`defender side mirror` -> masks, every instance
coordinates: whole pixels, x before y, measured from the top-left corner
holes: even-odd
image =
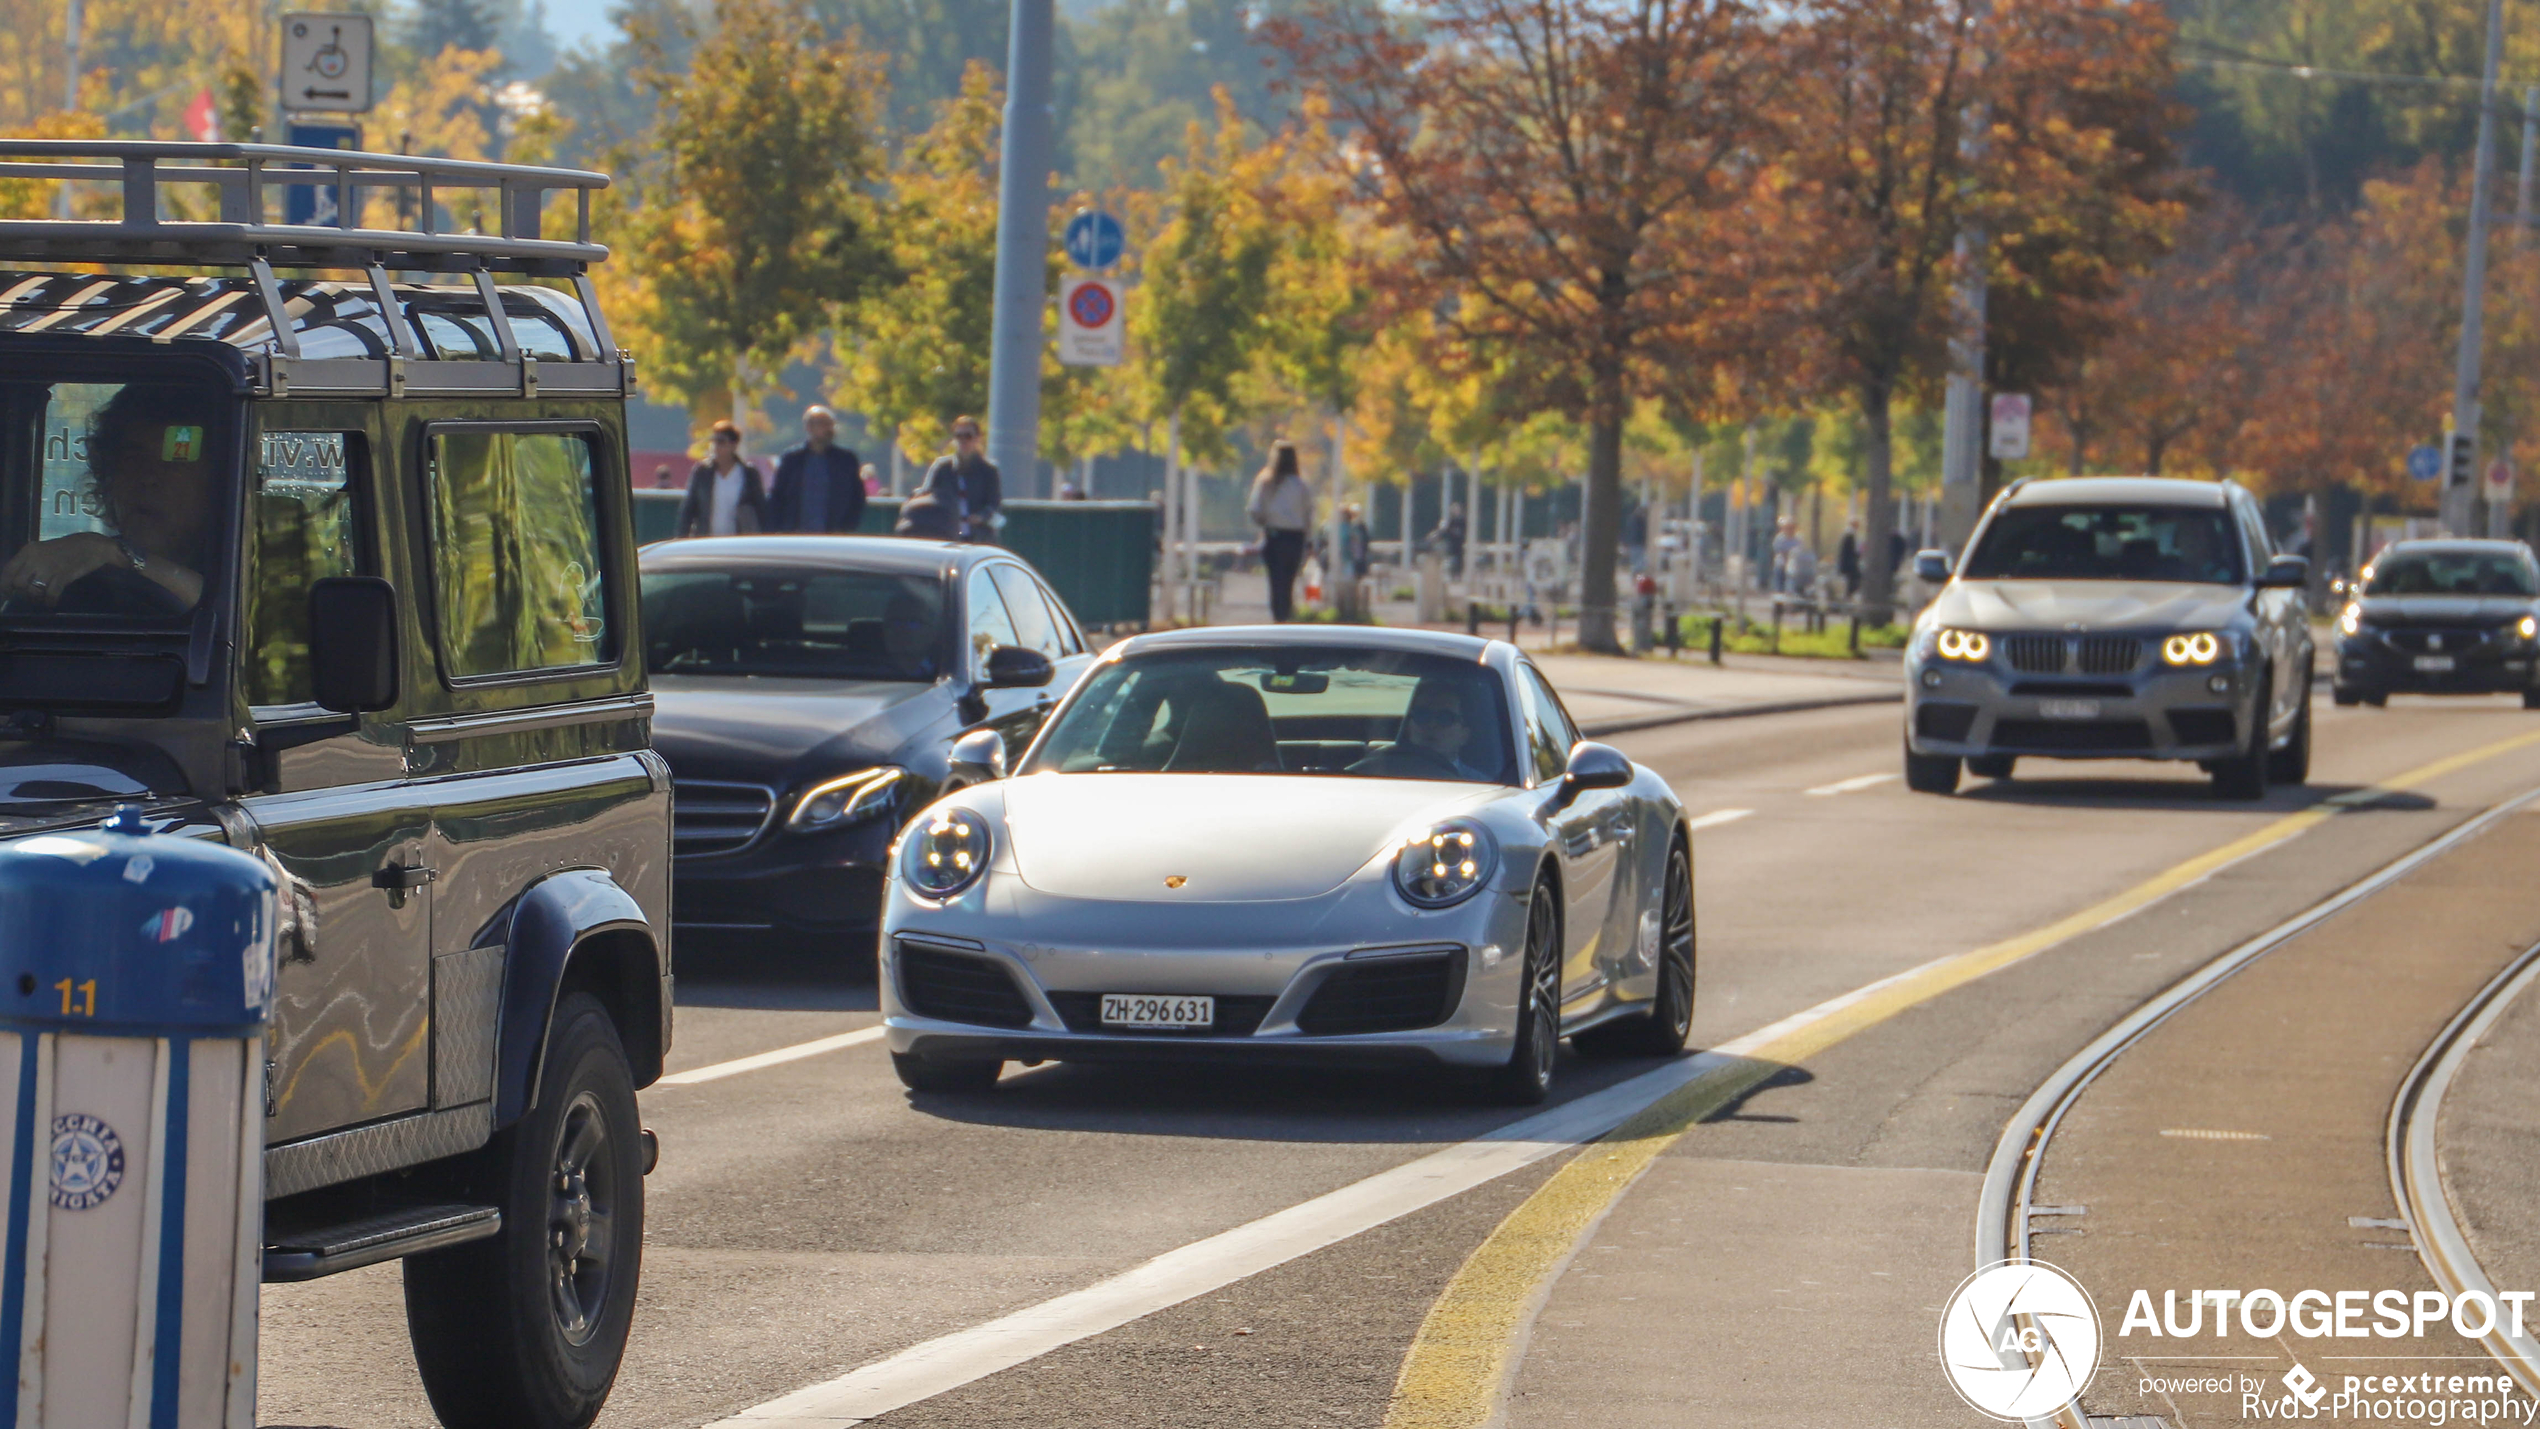
[[[1927,549],[1916,553],[1913,564],[1913,573],[1917,579],[1929,584],[1944,584],[1949,580],[1951,573],[1949,556],[1945,551],[1937,549]]]
[[[988,688],[1029,688],[1047,686],[1054,677],[1054,664],[1041,652],[1023,647],[999,645],[989,651],[983,685]]]
[[[374,577],[327,577],[312,583],[309,598],[310,649],[315,703],[338,713],[373,712],[394,706],[399,692],[398,614],[395,588],[386,580]]]
[[[979,729],[964,735],[954,742],[949,757],[948,784],[957,787],[1000,780],[1006,776],[1007,769],[1005,744],[1002,736],[995,729]],[[1037,652],[1017,652],[1032,654],[1039,659]]]
[[[2262,588],[2284,588],[2299,589],[2308,586],[2309,564],[2307,558],[2299,555],[2277,555],[2271,561],[2257,583]]]

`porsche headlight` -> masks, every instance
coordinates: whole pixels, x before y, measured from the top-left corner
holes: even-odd
[[[2359,633],[2361,626],[2361,608],[2359,603],[2349,603],[2340,614],[2338,621],[2338,627],[2343,634],[2351,636]]]
[[[796,832],[813,832],[841,826],[889,809],[905,770],[886,766],[854,772],[813,786],[802,795],[787,820],[787,829]]]
[[[2163,643],[2161,652],[2164,662],[2173,666],[2200,666],[2212,664],[2223,652],[2224,647],[2220,638],[2210,630],[2169,636]]]
[[[1443,822],[1405,841],[1396,853],[1393,878],[1400,894],[1417,907],[1432,909],[1448,907],[1468,898],[1487,883],[1498,862],[1497,850],[1487,831],[1477,823],[1461,819]]]
[[[1989,638],[1982,632],[1943,627],[1938,633],[1934,648],[1941,658],[1954,661],[1981,662],[1988,658],[1990,650]]]
[[[986,871],[990,855],[990,835],[985,821],[965,809],[950,809],[924,819],[904,836],[901,847],[901,870],[913,892],[936,901],[951,898],[970,886]]]

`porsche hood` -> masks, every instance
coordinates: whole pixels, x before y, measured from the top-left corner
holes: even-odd
[[[1158,902],[1251,902],[1310,898],[1335,890],[1388,844],[1441,818],[1476,810],[1507,790],[1461,783],[1318,776],[1089,773],[1029,775],[1003,785],[1006,832],[1017,873],[1032,888],[1063,897]]]

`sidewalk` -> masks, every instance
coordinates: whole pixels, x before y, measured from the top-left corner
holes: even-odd
[[[2540,1287],[2540,1204],[2530,1195],[2535,1176],[2540,1173],[2540,1105],[2530,1093],[2540,1082],[2540,993],[2525,992],[2504,1010],[2467,1057],[2443,1101],[2436,1131],[2436,1150],[2446,1196],[2481,1268],[2496,1287],[2516,1290]],[[2527,1328],[2540,1331],[2540,1321],[2526,1321]]]

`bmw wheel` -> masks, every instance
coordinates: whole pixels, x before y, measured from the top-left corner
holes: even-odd
[[[2284,748],[2273,751],[2268,755],[2268,778],[2271,785],[2300,786],[2306,782],[2310,765],[2312,738],[2312,718],[2310,701],[2306,697],[2297,712],[2294,727]]]
[[[2271,690],[2262,683],[2252,706],[2251,726],[2243,751],[2234,756],[2213,761],[2210,767],[2213,789],[2217,797],[2238,801],[2255,801],[2263,798],[2266,793],[2271,760],[2267,714],[2271,701]]]
[[[1961,760],[1954,756],[1921,755],[1914,752],[1908,744],[1904,752],[1904,775],[1907,786],[1914,792],[1943,795],[1954,794],[1960,780]]]
[[[1686,1044],[1696,1000],[1696,938],[1689,855],[1681,840],[1670,849],[1665,874],[1661,916],[1661,939],[1658,989],[1648,1012],[1582,1032],[1570,1040],[1582,1054],[1603,1057],[1671,1057],[1681,1053]]]
[[[1529,900],[1526,943],[1516,1021],[1517,1033],[1507,1064],[1490,1073],[1488,1088],[1492,1100],[1509,1105],[1538,1105],[1548,1097],[1559,1039],[1559,987],[1562,941],[1562,920],[1557,888],[1549,874],[1540,877]]]

